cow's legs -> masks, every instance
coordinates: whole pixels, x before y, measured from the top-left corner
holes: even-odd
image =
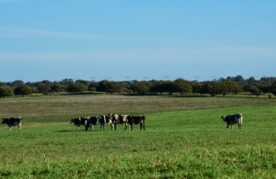
[[[127,129],[128,125],[129,124],[125,123],[125,131]]]
[[[140,131],[142,131],[143,125],[143,123],[140,123]]]
[[[133,124],[130,124],[131,132],[133,129]]]
[[[78,126],[77,130],[80,131],[80,126]]]
[[[229,128],[229,124],[227,124],[227,128]]]
[[[9,131],[11,131],[11,126],[9,126]]]
[[[91,128],[94,132],[94,125],[91,125]]]
[[[238,128],[241,129],[241,124],[238,124]]]

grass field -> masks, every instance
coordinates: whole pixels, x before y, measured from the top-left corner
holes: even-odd
[[[276,99],[240,98],[211,98],[207,97],[189,98],[146,96],[64,96],[50,97],[24,98],[15,98],[0,100],[0,117],[9,116],[15,113],[24,117],[24,125],[21,133],[15,128],[10,132],[2,126],[0,130],[0,177],[29,178],[143,178],[276,178]],[[124,131],[122,126],[115,132],[108,129],[102,132],[97,125],[94,131],[76,131],[76,127],[69,124],[70,117],[91,114],[108,113],[112,111],[119,112],[142,114],[146,114],[146,132],[140,132],[138,126],[134,126],[134,131]],[[225,130],[226,124],[220,119],[221,115],[230,114],[239,112],[244,114],[243,131],[238,131],[237,126],[232,130]]]

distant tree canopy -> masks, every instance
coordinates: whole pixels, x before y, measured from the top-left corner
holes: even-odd
[[[32,88],[29,86],[25,85],[21,85],[19,86],[14,89],[14,94],[17,95],[21,95],[22,96],[32,94]]]
[[[275,81],[272,85],[271,89],[271,93],[273,93],[276,97],[276,83]]]
[[[174,91],[181,93],[182,96],[184,93],[191,93],[193,92],[193,88],[192,84],[188,81],[181,79],[178,79],[174,81],[175,85],[174,85],[176,90]]]
[[[135,93],[138,94],[148,94],[150,93],[151,83],[147,81],[145,81],[137,82],[139,81],[135,82],[131,85],[130,89]]]
[[[5,98],[3,97],[12,96],[14,95],[13,90],[11,87],[4,85],[5,86],[0,86],[0,97]]]
[[[272,93],[276,95],[276,77],[263,77],[259,79],[252,77],[245,79],[240,74],[234,77],[220,78],[218,80],[197,82],[199,81],[188,81],[180,78],[173,81],[167,80],[133,81],[112,81],[104,80],[96,82],[94,81],[80,80],[66,79],[59,81],[51,81],[45,80],[38,82],[29,82],[25,83],[21,80],[17,80],[12,82],[0,82],[1,89],[0,93],[0,97],[16,95],[22,95],[22,96],[34,93],[40,93],[47,94],[53,92],[63,92],[78,93],[87,91],[102,92],[110,94],[117,93],[140,94],[144,95],[151,94],[166,94],[170,95],[175,94],[182,95],[192,93],[208,94],[212,96],[221,95],[225,96],[229,94],[236,94],[242,92],[246,92],[258,96],[264,93]]]
[[[77,93],[87,91],[87,87],[85,85],[77,83],[72,83],[68,86],[67,91],[70,92]]]
[[[237,83],[233,81],[228,80],[226,81],[225,81],[221,83],[220,84],[220,92],[224,97],[227,94],[231,93],[235,93],[236,94],[242,91],[242,89]]]
[[[220,91],[220,86],[218,82],[212,81],[208,82],[210,81],[203,83],[203,85],[200,91],[201,94],[210,94],[211,96],[215,96],[219,94],[221,90]]]
[[[249,85],[245,86],[246,91],[250,92],[252,94],[257,96],[257,97],[261,95],[262,93],[262,92],[259,88],[254,85]]]
[[[47,86],[45,83],[41,82],[36,85],[39,93],[48,94],[51,90],[50,85],[51,87],[51,83],[50,82]]]
[[[53,84],[51,87],[51,91],[54,92],[62,92],[66,91],[66,87],[64,85],[57,83]]]
[[[98,83],[96,90],[97,88],[97,91],[105,92],[111,94],[118,92],[122,91],[121,90],[121,87],[118,82],[111,81],[105,80],[101,81],[100,80],[99,85]]]

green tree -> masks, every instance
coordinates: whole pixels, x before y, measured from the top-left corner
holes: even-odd
[[[174,83],[175,83],[175,87],[174,91],[181,93],[182,96],[184,93],[192,93],[193,88],[191,83],[185,80],[181,79],[176,79]]]
[[[15,80],[17,81],[13,81],[11,84],[11,86],[16,87],[24,85],[24,82],[21,80]]]
[[[271,86],[271,91],[276,97],[276,80]]]
[[[146,81],[137,82],[139,81],[135,82],[131,85],[130,89],[135,93],[138,94],[149,94],[150,90],[151,83]]]
[[[58,83],[57,83],[53,84],[53,86],[51,87],[51,91],[54,92],[61,92],[65,91],[66,87],[65,86]]]
[[[0,97],[4,97],[3,98],[7,96],[13,96],[14,95],[13,91],[11,87],[4,85],[6,86],[0,86]]]
[[[202,88],[202,84],[198,82],[193,82],[192,85],[192,89],[193,93],[200,93],[200,92]]]
[[[233,93],[237,94],[238,93],[242,91],[242,89],[237,83],[233,81],[228,80],[226,81],[222,82],[224,83],[220,83],[220,93],[224,95],[222,96],[226,96],[226,94]]]
[[[44,83],[38,83],[37,85],[37,89],[39,93],[42,93],[46,95],[47,94],[50,92],[50,87],[48,86]]]
[[[92,83],[88,86],[88,90],[91,91],[96,91],[97,89],[98,83],[94,82],[90,82]]]
[[[120,84],[117,82],[113,82],[106,80],[102,80],[104,81],[100,81],[96,89],[98,90],[96,91],[99,91],[108,93],[112,94],[110,93],[120,92],[121,90]]]
[[[245,87],[246,91],[250,92],[252,94],[257,96],[258,97],[263,93],[259,88],[254,85],[249,85]]]
[[[107,80],[102,80],[104,81],[100,81],[97,87],[96,86],[97,91],[105,92],[109,92],[108,91],[110,87],[110,82]]]
[[[67,89],[68,93],[69,92],[77,93],[87,91],[87,87],[82,84],[74,83],[73,83],[69,85]]]
[[[119,83],[117,82],[113,82],[115,81],[111,82],[110,83],[110,87],[109,85],[108,93],[112,94],[115,93],[120,93],[121,91],[121,87]]]
[[[218,83],[214,81],[208,82],[210,81],[206,82],[205,82],[202,87],[200,93],[203,94],[209,94],[213,97],[219,94],[220,92],[220,88],[219,83]]]
[[[21,95],[23,97],[25,95],[33,94],[32,93],[32,88],[26,85],[21,85],[19,86],[14,89],[14,94],[17,95]]]

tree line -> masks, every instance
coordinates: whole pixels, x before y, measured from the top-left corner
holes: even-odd
[[[79,80],[66,79],[59,81],[51,81],[45,80],[37,82],[25,82],[18,80],[11,82],[0,82],[0,97],[19,95],[22,96],[34,93],[42,93],[46,95],[50,93],[61,93],[65,92],[70,93],[97,92],[101,92],[109,94],[136,94],[140,95],[177,94],[181,95],[194,93],[203,94],[208,94],[211,96],[221,95],[225,96],[228,94],[237,94],[241,92],[248,92],[254,95],[258,96],[264,93],[271,93],[276,95],[276,77],[263,77],[259,79],[252,77],[245,79],[240,75],[233,77],[221,78],[210,81],[190,81],[179,78],[173,81],[167,80],[134,81],[112,81],[104,80],[96,82],[95,81]]]

